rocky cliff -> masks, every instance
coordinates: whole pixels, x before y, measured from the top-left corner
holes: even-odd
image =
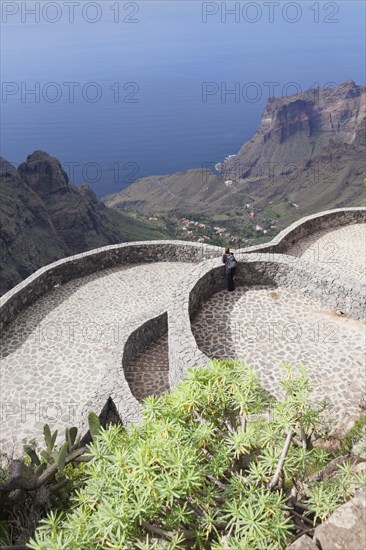
[[[41,151],[35,151],[17,169],[0,156],[0,243],[1,251],[0,274],[2,294],[40,267],[63,257],[106,245],[127,241],[165,237],[161,233],[147,224],[141,223],[105,206],[86,185],[74,186],[69,184],[68,177],[57,159]]]
[[[270,100],[265,107],[260,124],[252,139],[244,145],[237,154],[218,164],[219,171],[208,176],[206,170],[191,170],[183,173],[138,180],[119,194],[105,198],[106,205],[122,209],[134,209],[144,212],[173,212],[227,216],[243,215],[243,206],[248,202],[257,213],[259,219],[277,218],[279,222],[278,228],[284,227],[301,216],[319,211],[342,206],[358,206],[363,204],[363,179],[365,175],[365,102],[366,94],[365,87],[356,85],[353,81],[348,81],[333,89],[310,89],[300,94]]]
[[[311,89],[299,94],[269,101],[263,113],[261,122],[252,139],[241,148],[240,152],[223,164],[227,176],[230,172],[237,178],[244,178],[252,176],[262,176],[265,171],[265,164],[272,164],[272,174],[280,176],[285,170],[287,176],[292,172],[308,169],[315,159],[328,158],[330,163],[334,163],[334,172],[344,167],[339,152],[348,157],[357,155],[351,155],[352,151],[362,155],[362,147],[366,145],[365,134],[365,115],[366,93],[365,87],[355,85],[354,81],[348,81],[334,89]]]

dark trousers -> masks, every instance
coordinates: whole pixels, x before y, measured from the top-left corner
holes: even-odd
[[[235,285],[234,281],[235,271],[236,268],[235,267],[229,270],[228,271],[226,275],[227,279],[227,281],[228,291],[231,292],[235,290]]]

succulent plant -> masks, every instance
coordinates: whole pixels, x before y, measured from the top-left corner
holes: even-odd
[[[90,412],[88,416],[88,420],[90,433],[93,440],[95,440],[96,437],[99,433],[101,429],[101,425],[98,417],[94,412]]]

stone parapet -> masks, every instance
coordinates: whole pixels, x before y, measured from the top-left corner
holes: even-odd
[[[236,276],[236,286],[270,285],[286,287],[296,289],[305,295],[319,301],[331,310],[339,312],[357,320],[364,320],[366,307],[366,286],[356,281],[349,282],[340,278],[326,268],[309,264],[297,258],[273,253],[269,254],[244,254],[240,256]],[[213,259],[203,262],[195,267],[187,277],[183,279],[174,294],[168,310],[169,348],[170,382],[172,387],[176,386],[188,368],[206,363],[210,360],[198,347],[191,329],[191,320],[202,303],[225,286],[225,269],[220,259]]]
[[[40,297],[56,286],[64,284],[70,280],[88,275],[94,272],[124,264],[130,264],[165,261],[199,262],[221,255],[223,248],[202,243],[193,243],[185,241],[165,240],[167,241],[142,241],[106,246],[62,259],[41,268],[0,298],[0,330],[7,324],[23,309],[34,302]],[[247,254],[260,253],[285,253],[286,249],[310,234],[323,229],[358,223],[366,223],[366,207],[336,209],[305,217],[294,223],[280,233],[269,243],[248,247],[239,251]]]
[[[125,265],[167,261],[195,263],[220,254],[222,249],[218,247],[204,244],[181,241],[147,241],[111,245],[66,258],[60,260],[41,268],[7,293],[0,300],[0,330],[13,319],[21,310],[35,302],[39,298],[57,285],[62,285],[71,280],[85,276],[95,272],[120,265]]]
[[[337,228],[341,226],[359,223],[366,223],[366,207],[353,207],[349,208],[335,209],[319,213],[304,217],[290,225],[282,231],[268,243],[253,246],[242,249],[246,253],[285,253],[288,248],[291,247],[305,237],[318,231],[326,229]]]

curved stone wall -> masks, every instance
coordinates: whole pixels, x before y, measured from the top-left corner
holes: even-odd
[[[325,268],[314,267],[300,260],[285,255],[261,254],[254,256],[248,254],[242,256],[237,269],[236,282],[238,286],[268,285],[283,286],[298,290],[306,296],[317,300],[332,310],[338,310],[350,317],[357,320],[364,320],[366,307],[366,287],[356,282],[349,283],[341,279]],[[195,267],[187,278],[183,280],[175,292],[168,311],[170,383],[172,387],[176,386],[188,368],[207,363],[209,359],[198,347],[191,328],[191,320],[202,303],[214,294],[225,287],[225,269],[220,259],[206,261]]]
[[[34,302],[40,297],[56,286],[61,285],[73,279],[79,278],[104,269],[126,264],[126,265],[140,263],[168,261],[176,261],[192,263],[199,262],[211,257],[216,257],[221,252],[221,248],[203,244],[180,241],[145,241],[107,246],[63,259],[41,268],[3,296],[0,301],[0,330],[8,323],[23,309]]]
[[[112,245],[89,251],[60,260],[41,268],[0,298],[0,330],[8,323],[23,309],[34,302],[41,296],[57,285],[61,285],[73,279],[85,276],[97,271],[123,264],[168,261],[198,262],[221,255],[222,247],[184,241],[145,241]],[[357,223],[366,222],[366,207],[356,208],[336,209],[305,217],[294,223],[280,233],[269,243],[245,248],[238,252],[251,253],[284,253],[287,248],[311,233],[322,229]]]
[[[126,371],[134,356],[141,352],[152,342],[157,341],[168,329],[167,314],[166,312],[154,318],[148,320],[130,334],[124,345],[121,362],[121,368],[116,370],[114,365],[110,365],[110,370],[105,373],[106,383],[106,387],[101,387],[85,405],[83,409],[81,421],[81,429],[82,433],[86,433],[88,429],[87,416],[90,410],[102,411],[99,416],[102,423],[105,424],[107,416],[107,412],[112,404],[115,413],[123,424],[136,423],[140,420],[141,405],[134,396],[126,379]]]
[[[125,373],[133,357],[144,350],[147,346],[150,343],[157,340],[167,332],[168,329],[167,314],[166,312],[154,318],[147,321],[137,329],[131,333],[125,344],[122,359],[122,365]]]
[[[248,247],[244,249],[245,253],[285,253],[287,249],[295,244],[305,237],[317,231],[358,223],[366,223],[366,207],[352,207],[354,208],[335,209],[304,217],[292,224],[281,232],[268,243],[256,246]]]

